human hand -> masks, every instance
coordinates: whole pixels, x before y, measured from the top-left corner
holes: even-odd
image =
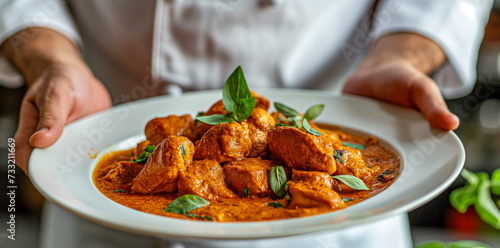
[[[38,66],[36,59],[24,64],[16,64],[23,73],[29,87],[22,101],[18,129],[15,136],[16,144],[16,164],[27,174],[29,156],[34,148],[46,148],[55,143],[61,135],[65,124],[87,115],[111,107],[110,95],[100,81],[95,78],[78,54],[72,54],[65,51],[60,57],[57,52],[50,54],[45,54],[42,58],[38,58],[43,66]],[[59,42],[70,42],[66,39]]]
[[[431,41],[417,35],[412,34],[416,40],[408,41],[408,34],[396,34],[381,38],[357,69],[346,81],[343,89],[343,93],[359,95],[383,100],[409,107],[417,108],[428,120],[430,124],[434,127],[446,130],[455,130],[459,124],[459,118],[449,111],[437,85],[426,73],[430,73],[444,62],[444,54],[436,44],[429,44]],[[431,48],[421,49],[425,45],[431,45]],[[406,49],[419,48],[411,52]],[[440,50],[435,52],[436,47]]]

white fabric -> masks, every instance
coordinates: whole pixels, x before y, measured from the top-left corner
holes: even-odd
[[[96,0],[70,1],[72,16],[65,4],[54,0],[0,0],[0,43],[13,34],[27,27],[40,26],[54,29],[77,43],[82,40],[85,47],[85,59],[98,78],[109,88],[115,104],[163,93],[179,94],[184,90],[220,88],[229,74],[238,65],[242,65],[251,88],[268,87],[292,87],[337,90],[341,87],[338,83],[355,64],[376,38],[388,33],[398,31],[418,32],[438,42],[447,53],[448,61],[435,76],[445,95],[452,96],[467,92],[474,83],[476,56],[487,10],[491,5],[491,0],[382,0],[377,16],[377,29],[371,35],[368,26],[368,14],[372,1],[368,0],[278,0],[159,0],[155,1],[115,0],[100,1]],[[167,247],[163,241],[154,238],[120,232],[90,223],[50,206],[45,210],[42,233],[43,247],[151,247]],[[322,247],[386,247],[388,239],[396,247],[412,247],[406,216],[399,216],[370,224],[333,232],[270,240],[225,243],[232,247],[248,244],[263,247],[271,244],[301,247],[314,247],[309,245],[300,246],[302,239]],[[11,67],[0,62],[0,84],[13,86],[20,85]],[[203,241],[203,245],[210,247],[214,243]],[[79,35],[71,18],[75,20]]]
[[[51,203],[46,202],[43,214],[44,218],[42,223],[40,236],[41,236],[40,248],[134,248],[138,247],[145,248],[235,248],[265,248],[269,247],[280,248],[366,248],[385,248],[389,247],[406,248],[411,248],[412,246],[407,215],[397,215],[363,225],[332,231],[308,234],[289,237],[258,240],[236,240],[238,241],[195,239],[176,239],[168,237],[149,237],[120,231],[104,227],[79,218],[65,211]]]

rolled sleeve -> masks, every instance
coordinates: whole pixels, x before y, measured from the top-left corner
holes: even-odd
[[[447,62],[434,73],[433,77],[440,87],[444,98],[455,98],[465,95],[471,91],[476,79],[476,66],[479,47],[481,43],[487,21],[493,4],[493,0],[386,0],[381,2],[374,17],[374,27],[372,33],[372,40],[376,40],[380,37],[390,33],[399,32],[414,32],[431,39],[441,46],[447,56]]]
[[[66,5],[66,1],[52,0],[0,0],[0,44],[2,44],[12,35],[24,29],[31,27],[43,27],[52,29],[67,37],[80,47],[82,47],[82,43],[74,23],[69,13]],[[9,62],[5,57],[0,54],[0,85],[7,87],[18,87],[23,85],[23,80],[19,73]],[[25,40],[19,40],[13,41],[20,43],[30,41],[29,33],[25,37],[19,38]]]

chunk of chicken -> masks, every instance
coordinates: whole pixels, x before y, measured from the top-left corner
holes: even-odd
[[[289,181],[288,183],[289,187],[290,201],[289,207],[292,208],[300,207],[304,208],[323,207],[334,209],[337,209],[346,207],[346,204],[338,194],[338,193],[333,190],[325,185],[321,183],[312,183],[305,181]]]
[[[140,172],[143,169],[144,165],[139,163],[136,163],[128,161],[121,161],[113,163],[112,167],[102,179],[112,182],[118,182],[121,184],[131,185],[132,181]]]
[[[249,130],[249,135],[252,142],[252,148],[245,153],[245,157],[251,157],[249,158],[264,156],[268,151],[268,132],[272,130],[276,126],[274,118],[265,110],[260,108],[255,108],[252,113],[250,117],[249,117],[240,123],[244,126]]]
[[[366,182],[372,175],[372,170],[366,166],[366,164],[363,158],[360,150],[356,149],[346,146],[342,146],[338,152],[342,160],[342,161],[337,159],[336,162],[337,172],[336,170],[335,175],[352,175],[361,179]]]
[[[310,170],[326,172],[332,175],[336,170],[336,165],[334,155],[334,150],[338,149],[341,145],[337,143],[323,132],[321,136],[316,136],[293,127],[287,127],[281,126],[275,128],[269,132],[268,141],[269,142],[268,147],[273,157],[286,163],[291,169],[304,170]]]
[[[148,159],[144,167],[133,181],[132,190],[133,193],[145,194],[152,193],[169,193],[174,192],[177,188],[177,184],[178,178],[192,161],[194,152],[194,146],[188,138],[181,136],[169,136],[158,144],[153,152]]]
[[[178,185],[179,193],[183,195],[186,194],[191,194],[196,195],[208,200],[216,200],[224,198],[234,198],[238,196],[225,186],[225,177],[222,169],[220,165],[217,161],[210,159],[193,161],[187,168],[185,172],[179,177]]]
[[[269,160],[263,160],[260,158],[247,158],[230,162],[224,165],[223,170],[226,177],[226,186],[240,196],[244,195],[244,189],[248,187],[249,195],[266,196],[275,195],[270,187],[268,179],[269,177],[269,172],[272,166],[272,162]]]
[[[222,100],[220,100],[213,104],[210,108],[203,116],[207,116],[216,114],[220,114],[225,115],[226,111]],[[256,99],[256,103],[255,108],[259,108],[267,111],[268,110],[270,105],[270,101],[267,99],[263,97],[252,91],[251,92],[252,96]],[[199,139],[200,138],[201,138],[205,132],[209,130],[209,129],[213,126],[202,122],[198,122],[197,126],[196,126]]]
[[[178,116],[176,115],[169,115],[171,116],[154,118],[148,122],[145,128],[145,134],[151,145],[155,146],[161,142],[162,140],[171,135],[180,136],[185,136],[193,142],[196,140],[197,136],[194,122],[193,118],[189,115]]]
[[[306,171],[292,170],[292,180],[288,182],[289,187],[290,201],[289,208],[300,207],[308,208],[315,207],[325,207],[334,209],[346,207],[345,203],[339,195],[332,188],[332,186],[335,182],[328,173],[313,171]]]
[[[203,136],[200,140],[196,141],[196,151],[193,157],[197,160],[210,159],[214,159],[219,163],[221,163],[238,159],[243,158],[244,154],[252,147],[252,145],[248,129],[235,122],[223,123],[213,127],[203,135]]]

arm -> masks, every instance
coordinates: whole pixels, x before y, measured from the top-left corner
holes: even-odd
[[[69,39],[57,32],[44,28],[29,28],[15,34],[5,41],[0,48],[0,54],[5,56],[12,62],[23,75],[28,86],[28,89],[23,99],[21,106],[18,130],[15,136],[17,152],[17,164],[26,174],[28,160],[33,148],[44,148],[53,144],[61,136],[64,125],[76,119],[111,106],[110,98],[104,86],[93,75],[82,59],[76,47]],[[22,32],[30,32],[29,37]]]
[[[434,42],[422,36],[412,33],[394,33],[380,38],[374,45],[367,56],[361,63],[357,69],[347,80],[344,86],[343,93],[356,94],[380,99],[410,107],[414,107],[420,110],[429,121],[432,126],[447,130],[455,130],[459,124],[459,119],[449,111],[437,85],[429,76],[445,62],[446,56],[442,49]]]

